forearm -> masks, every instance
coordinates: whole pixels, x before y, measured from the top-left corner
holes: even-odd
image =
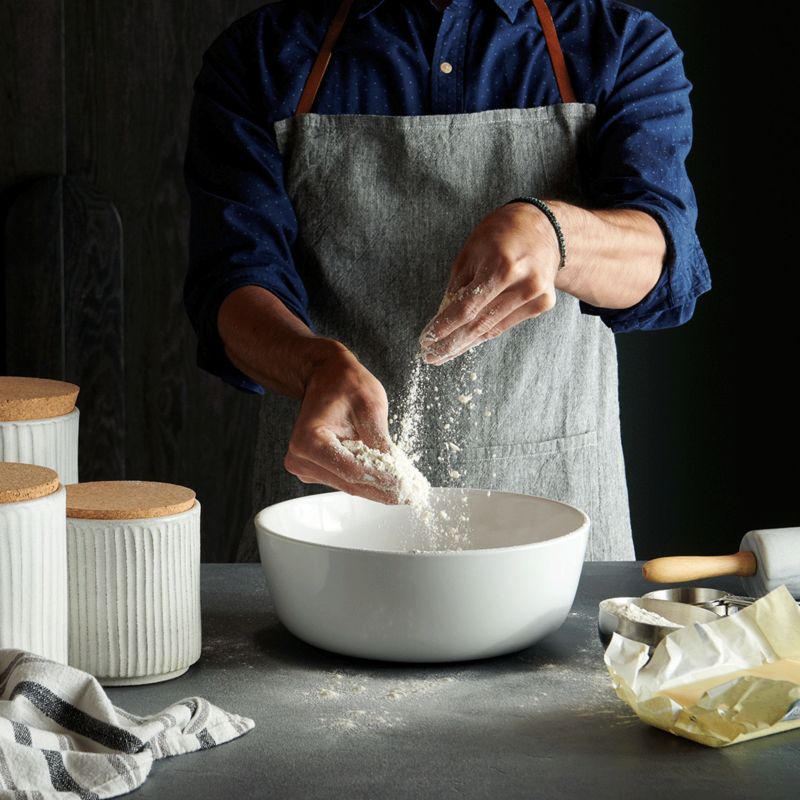
[[[566,266],[556,274],[555,287],[579,298],[589,304],[603,308],[627,308],[641,301],[655,285],[661,273],[666,251],[666,244],[661,226],[650,214],[634,209],[600,210],[588,210],[557,200],[547,200],[563,231],[567,248]],[[543,213],[531,205],[531,210],[543,217]]]
[[[245,286],[231,292],[221,304],[217,319],[218,330],[229,359],[243,373],[266,388],[297,399],[302,399],[309,378],[314,369],[327,359],[346,357],[350,354],[340,342],[317,336],[272,293],[260,286]]]
[[[383,387],[341,342],[317,336],[274,295],[262,287],[245,286],[230,293],[220,306],[217,322],[227,355],[236,367],[263,386],[301,401],[284,460],[285,468],[305,483],[318,483],[383,503],[401,502],[400,487],[391,474],[361,463],[339,443],[353,438],[382,451],[388,451],[390,445],[387,398]]]

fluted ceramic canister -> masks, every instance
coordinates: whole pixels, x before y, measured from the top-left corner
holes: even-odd
[[[19,648],[61,663],[67,663],[68,649],[67,624],[67,555],[65,521],[66,493],[55,470],[35,465],[1,462],[0,467],[0,648]]]
[[[69,592],[69,664],[93,674],[103,685],[128,685],[150,683],[174,678],[184,673],[201,655],[200,589],[200,505],[191,489],[173,484],[137,481],[104,481],[67,485],[67,537]]]
[[[0,376],[0,461],[29,463],[49,467],[57,472],[62,484],[78,482],[78,448],[79,412],[75,404],[80,387],[70,383],[48,379],[8,376]]]

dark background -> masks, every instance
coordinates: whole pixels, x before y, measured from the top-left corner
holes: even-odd
[[[3,251],[35,262],[51,276],[28,270],[4,273],[5,340],[0,343],[1,371],[60,377],[81,383],[81,479],[130,478],[171,481],[194,487],[203,506],[203,560],[222,561],[232,559],[236,538],[250,513],[249,490],[252,438],[257,402],[195,368],[195,341],[180,300],[186,257],[188,204],[181,173],[192,83],[205,48],[226,25],[258,5],[260,0],[34,0],[0,0],[0,218],[13,212]],[[675,553],[733,551],[746,530],[798,524],[796,358],[794,251],[797,136],[792,122],[790,27],[775,3],[758,6],[769,27],[718,0],[642,0],[632,4],[652,11],[672,29],[685,55],[695,122],[695,144],[687,164],[700,206],[698,233],[711,267],[714,288],[700,299],[694,319],[682,329],[618,335],[623,437],[638,558]],[[38,185],[38,196],[25,195],[32,178],[66,174],[78,180]],[[69,238],[76,222],[97,241],[86,253]],[[50,279],[63,286],[51,304],[36,299],[39,285]],[[71,282],[62,275],[70,264],[82,277]],[[82,380],[88,358],[93,362],[91,383]]]

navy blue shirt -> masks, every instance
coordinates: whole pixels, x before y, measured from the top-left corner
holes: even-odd
[[[263,388],[236,369],[227,358],[216,327],[217,310],[228,292],[247,284],[270,290],[311,327],[305,290],[291,255],[299,223],[285,188],[282,162],[271,123],[292,115],[338,2],[326,0],[286,0],[264,6],[235,22],[207,50],[195,85],[184,172],[191,199],[190,264],[185,286],[185,304],[198,336],[198,365],[242,389],[263,393]],[[598,314],[614,332],[671,327],[685,323],[693,314],[696,298],[711,287],[708,266],[696,234],[697,203],[684,164],[692,139],[690,84],[683,70],[683,55],[669,29],[650,13],[614,0],[550,0],[549,4],[578,101],[596,104],[592,162],[582,167],[587,199],[597,208],[634,208],[650,213],[663,228],[668,248],[660,280],[644,299],[628,309],[602,309],[580,302],[583,313]],[[432,0],[355,0],[312,108],[313,113],[398,115],[459,114],[498,108],[537,107],[561,102],[539,22],[530,0],[453,0],[442,14]],[[445,60],[453,66],[448,74],[438,67]]]

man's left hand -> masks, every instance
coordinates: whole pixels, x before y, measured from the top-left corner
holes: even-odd
[[[474,346],[496,337],[519,323],[537,316],[553,308],[556,298],[554,282],[560,261],[558,241],[551,223],[542,211],[530,203],[514,202],[497,208],[481,220],[469,236],[453,265],[448,286],[438,313],[426,327],[420,339],[423,359],[429,364],[440,365],[455,358]]]

